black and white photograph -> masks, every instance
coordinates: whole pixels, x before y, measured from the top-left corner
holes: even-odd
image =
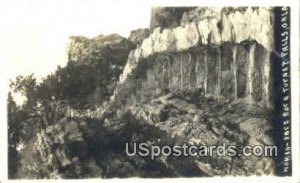
[[[60,179],[115,179],[119,180],[131,178],[147,179],[178,178],[248,177],[262,177],[299,178],[299,114],[299,59],[292,56],[295,48],[299,57],[299,49],[292,42],[299,42],[299,32],[294,33],[291,26],[296,24],[292,17],[292,11],[298,11],[298,32],[299,30],[299,7],[288,6],[251,6],[247,5],[235,6],[220,6],[197,3],[191,4],[153,4],[134,1],[136,6],[125,1],[77,1],[64,0],[60,1],[36,0],[4,1],[0,1],[1,39],[1,59],[7,62],[1,72],[5,74],[5,99],[1,102],[6,106],[5,119],[2,123],[6,144],[1,145],[7,171],[7,180]]]

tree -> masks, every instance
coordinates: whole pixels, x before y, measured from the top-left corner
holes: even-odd
[[[27,99],[26,106],[35,106],[37,101],[36,90],[37,88],[36,79],[34,76],[34,74],[32,74],[28,76],[24,76],[20,75],[16,77],[15,81],[11,81],[10,86],[10,87],[13,91],[14,92],[18,93],[18,92],[25,96]]]
[[[8,162],[9,168],[8,166],[9,175],[10,179],[14,175],[17,169],[19,157],[16,149],[18,142],[19,144],[21,129],[21,124],[19,120],[18,110],[19,112],[19,110],[10,92],[9,91],[7,102],[7,109],[8,115],[7,113],[8,121],[8,158],[9,164]]]

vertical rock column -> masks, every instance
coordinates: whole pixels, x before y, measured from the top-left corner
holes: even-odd
[[[234,45],[229,43],[227,43],[220,46],[220,52],[219,73],[218,71],[219,76],[218,89],[219,95],[224,97],[227,98],[233,99],[234,98],[235,88],[235,84],[234,86],[235,81],[234,74],[233,66],[234,58],[234,53],[233,48],[234,50]]]
[[[257,102],[262,100],[262,67],[264,59],[263,58],[263,48],[255,43],[251,43],[250,45],[249,54],[249,68],[248,72],[249,86],[249,96],[251,100]]]
[[[207,76],[206,78],[207,72],[207,53],[206,49],[203,49],[198,52],[195,53],[195,66],[196,84],[197,88],[204,88],[205,92],[206,90],[206,84]]]
[[[170,73],[169,75],[170,70],[169,61],[169,57],[166,55],[162,55],[164,56],[160,57],[160,62],[162,62],[162,87],[163,85],[162,89],[170,88],[169,87],[169,77]]]
[[[257,43],[255,51],[256,68],[259,72],[259,75],[260,77],[257,82],[261,82],[260,87],[261,93],[258,94],[261,96],[261,101],[263,101],[265,105],[269,108],[273,107],[271,105],[272,82],[271,77],[271,67],[270,52],[264,48],[264,47]]]
[[[232,54],[233,54],[232,69],[231,68],[233,75],[233,86],[234,94],[233,92],[234,98],[235,99],[237,99],[237,62],[236,58],[237,54],[237,45],[235,45],[237,44],[233,45]]]
[[[266,51],[264,64],[263,67],[263,98],[265,105],[266,103],[267,108],[272,108],[272,88],[273,82],[272,84],[272,79],[269,78],[272,78],[271,61],[271,53],[268,51]]]
[[[189,61],[188,65],[189,69],[189,88],[191,89],[195,88],[193,89],[197,88],[196,70],[196,53],[193,53],[189,52]]]
[[[170,67],[171,65],[170,73],[171,77],[170,78],[170,88],[173,89],[179,89],[181,86],[182,79],[181,78],[182,73],[181,67],[181,63],[179,54],[175,54],[171,56],[170,57]]]
[[[181,52],[183,53],[179,53],[180,64],[181,76],[181,89],[188,89],[190,86],[190,76],[191,58],[191,54],[188,52]]]
[[[207,69],[206,80],[206,84],[205,93],[209,93],[210,94],[215,95],[216,93],[218,78],[218,65],[219,57],[220,51],[219,53],[219,48],[213,47],[208,47],[207,52]]]
[[[241,98],[246,96],[247,95],[248,85],[248,76],[249,58],[249,54],[248,50],[249,46],[247,45],[241,44],[237,44],[236,47],[236,51],[234,63],[235,63],[235,73],[236,91],[236,98]]]
[[[153,68],[153,64],[149,62],[149,64],[147,66],[147,71],[146,69],[147,75],[147,90],[149,91],[149,95],[152,96],[154,93],[154,86],[155,80]]]
[[[219,46],[217,49],[217,56],[216,54],[217,59],[215,71],[217,76],[216,86],[215,91],[215,95],[217,99],[220,99],[221,94],[221,90],[220,86],[221,88],[222,76],[222,72],[221,67],[222,69],[221,54],[221,49]]]
[[[165,63],[163,62],[164,60],[160,57],[155,57],[152,62],[153,62],[153,67],[154,81],[153,85],[154,83],[154,89],[157,94],[161,93],[161,91],[165,86],[163,82],[164,66]]]

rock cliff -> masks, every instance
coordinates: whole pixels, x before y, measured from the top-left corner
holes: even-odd
[[[196,8],[192,10],[185,12],[181,22],[181,26],[162,29],[161,27],[155,28],[148,38],[144,39],[141,45],[134,50],[130,52],[128,61],[120,77],[120,84],[130,82],[129,76],[140,72],[136,70],[145,70],[144,77],[140,82],[143,86],[147,85],[162,89],[204,88],[205,93],[214,95],[217,98],[224,97],[233,99],[246,97],[253,101],[265,103],[268,108],[272,108],[272,96],[270,96],[272,89],[270,62],[272,56],[273,44],[273,17],[271,9],[259,8],[230,9],[222,8],[202,9],[204,8]],[[115,96],[121,90],[120,86],[116,91]]]

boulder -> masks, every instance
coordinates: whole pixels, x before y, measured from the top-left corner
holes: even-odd
[[[260,118],[249,118],[239,124],[240,129],[245,132],[250,136],[252,137],[259,138],[263,136],[265,136],[267,131],[272,129],[271,125],[270,124],[266,119]]]
[[[74,133],[79,132],[78,123],[74,121],[72,121],[68,123],[65,125],[65,131],[70,133]]]

